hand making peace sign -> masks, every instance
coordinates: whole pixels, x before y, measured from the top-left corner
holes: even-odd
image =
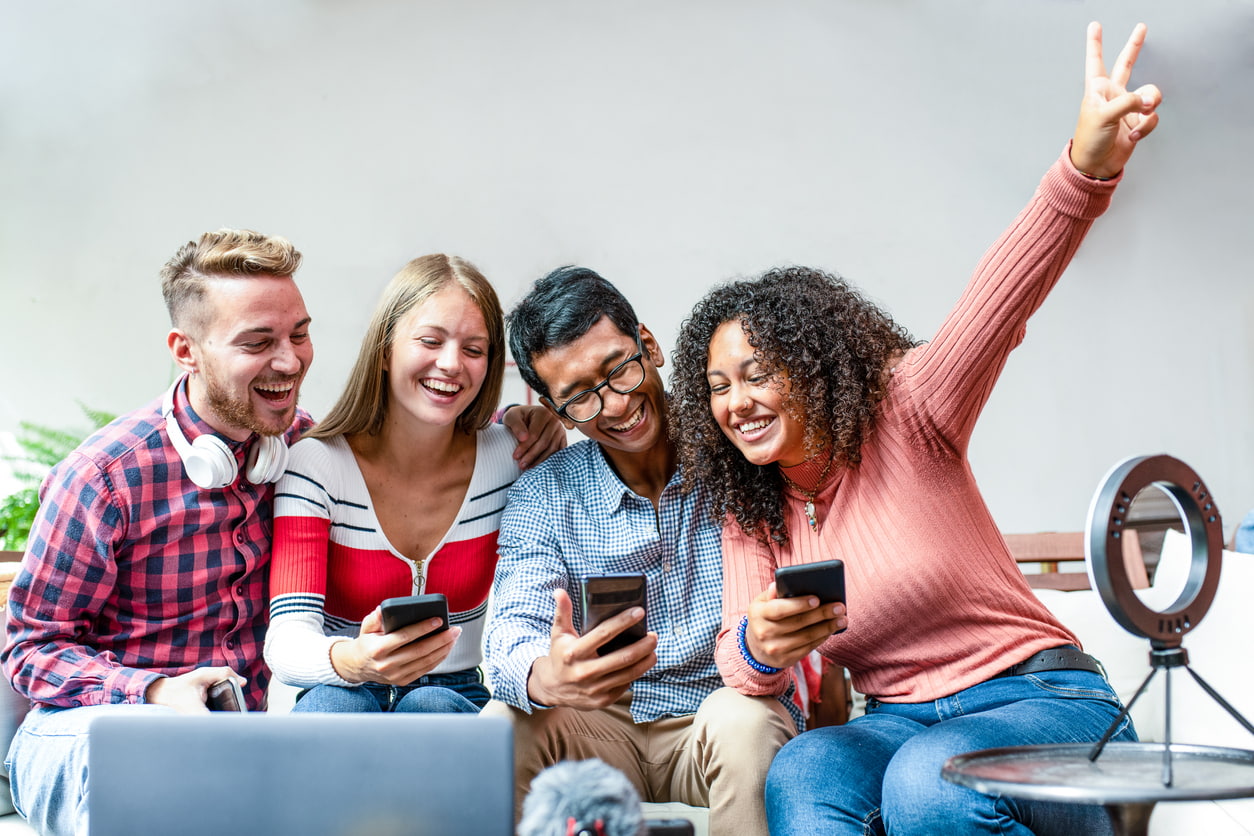
[[[1148,84],[1129,92],[1127,85],[1147,32],[1144,23],[1136,26],[1108,76],[1103,62],[1101,25],[1093,21],[1088,28],[1084,94],[1070,152],[1071,162],[1084,174],[1100,179],[1109,179],[1119,175],[1138,142],[1149,134],[1158,124],[1157,108],[1163,98],[1156,85]]]

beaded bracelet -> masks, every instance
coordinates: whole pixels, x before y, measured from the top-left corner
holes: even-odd
[[[766,665],[754,659],[747,647],[746,640],[746,634],[748,619],[747,615],[742,618],[737,631],[738,643],[739,650],[744,660],[750,667],[759,672],[765,674],[775,674],[780,673],[783,669]]]

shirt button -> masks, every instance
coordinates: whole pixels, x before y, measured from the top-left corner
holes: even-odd
[[[234,649],[236,643],[232,640],[228,639],[225,644],[227,649]]]
[[[669,572],[673,569],[673,564],[668,561],[664,563],[662,567],[664,572]]]
[[[245,541],[245,534],[241,531],[237,531],[235,534],[235,539],[236,543],[242,545]]]
[[[244,586],[237,586],[235,590],[236,594],[242,597],[244,593]]]
[[[684,629],[682,625],[677,625],[673,631],[674,635],[683,637],[684,633]]]

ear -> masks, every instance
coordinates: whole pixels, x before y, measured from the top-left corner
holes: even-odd
[[[176,364],[183,371],[190,374],[198,372],[198,352],[192,339],[183,329],[175,328],[169,332],[167,339],[167,345]]]
[[[642,346],[655,367],[660,368],[664,366],[665,362],[665,357],[658,343],[648,328],[641,323],[639,326]]]
[[[577,425],[572,421],[558,413],[557,409],[551,400],[546,396],[540,396],[539,400],[563,425],[568,430],[573,430]]]

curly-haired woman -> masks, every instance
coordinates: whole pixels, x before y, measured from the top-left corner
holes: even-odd
[[[1102,61],[1100,26],[1089,30],[1086,91],[1072,143],[1045,176],[1031,202],[982,260],[963,295],[932,341],[920,344],[838,277],[805,268],[781,269],[712,290],[685,323],[678,342],[671,414],[684,470],[713,491],[715,513],[724,518],[724,621],[715,653],[724,680],[746,694],[775,694],[787,689],[790,666],[814,649],[850,670],[855,687],[868,695],[867,713],[848,724],[805,732],[783,748],[772,765],[766,792],[771,833],[1099,833],[1108,826],[1101,808],[1027,802],[989,796],[943,781],[940,768],[950,755],[989,747],[1096,740],[1116,719],[1122,707],[1095,660],[1079,651],[1075,635],[1050,615],[1029,590],[976,486],[966,455],[974,425],[1011,350],[1109,199],[1135,144],[1155,127],[1160,93],[1151,85],[1129,93],[1125,87],[1145,34],[1139,25],[1107,77]],[[772,570],[834,557],[844,559],[852,612],[813,597],[778,598]],[[1125,719],[1115,739],[1136,739]]]

